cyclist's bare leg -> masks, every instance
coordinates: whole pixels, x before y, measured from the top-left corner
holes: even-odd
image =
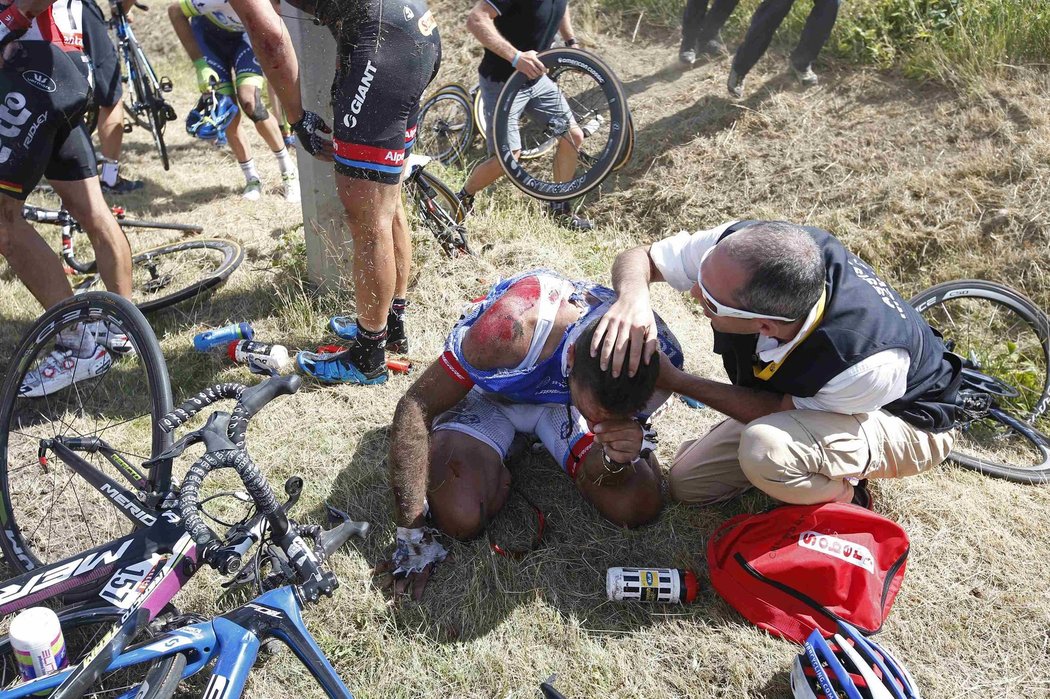
[[[577,155],[584,140],[584,134],[578,126],[572,126],[567,135],[559,138],[553,166],[553,177],[555,182],[565,182],[571,179],[575,173],[577,165]]]
[[[50,180],[64,207],[76,219],[87,234],[95,253],[99,274],[108,290],[130,299],[132,290],[131,261],[131,250],[127,239],[103,197],[98,177],[93,177],[82,180],[70,181]]]
[[[386,327],[387,314],[394,294],[397,272],[393,227],[393,221],[400,196],[400,184],[391,185],[351,178],[336,172],[337,190],[347,214],[347,221],[353,241],[353,276],[358,321],[366,331],[377,332]]]
[[[100,149],[103,158],[114,161],[119,161],[122,149],[124,113],[122,102],[118,101],[114,106],[99,106],[99,119],[97,128],[99,137]]]
[[[492,184],[504,175],[503,171],[496,156],[492,156],[475,167],[471,172],[464,187],[467,194],[473,195]],[[516,158],[520,155],[520,151],[513,151],[513,156]]]
[[[647,460],[640,460],[633,466],[629,466],[622,474],[608,474],[603,463],[602,452],[598,444],[587,453],[576,480],[578,491],[597,509],[601,515],[618,526],[636,527],[655,520],[663,509],[663,497],[661,493],[662,476],[656,457],[652,456]]]
[[[395,213],[392,226],[395,262],[395,282],[393,298],[399,298],[403,299],[407,297],[408,282],[411,269],[412,256],[411,233],[403,203],[403,198],[399,192],[397,199]],[[398,185],[399,191],[402,186]]]
[[[0,252],[18,277],[42,306],[47,309],[73,294],[59,257],[37,232],[22,216],[22,201],[0,193]]]
[[[238,111],[231,121],[226,131],[228,143],[238,163],[245,163],[252,159],[252,154],[250,146],[247,141],[246,134],[242,127],[241,111]]]
[[[498,454],[492,447],[467,434],[451,430],[440,430],[430,435],[430,465],[427,496],[432,518],[440,530],[457,539],[468,540],[477,537],[488,523],[505,505],[509,493],[511,475]]]
[[[244,84],[237,87],[237,97],[240,108],[238,119],[242,113],[247,116],[253,121],[258,132],[272,152],[281,151],[285,146],[277,120],[272,113],[269,113],[263,105],[260,88],[253,84]],[[264,113],[268,114],[265,118],[257,120],[251,119],[251,115],[260,115]]]

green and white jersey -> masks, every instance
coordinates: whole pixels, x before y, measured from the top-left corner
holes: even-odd
[[[244,32],[244,26],[235,12],[230,6],[228,0],[180,0],[181,9],[186,17],[203,16],[221,28],[232,32]]]

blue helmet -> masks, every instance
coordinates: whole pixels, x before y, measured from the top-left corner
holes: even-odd
[[[198,138],[209,140],[217,140],[221,143],[225,142],[225,131],[238,111],[235,101],[229,96],[213,91],[202,94],[197,104],[188,114],[186,120],[186,129],[188,133]]]
[[[919,691],[907,670],[887,651],[874,641],[866,638],[848,623],[838,621],[838,632],[826,640],[819,629],[814,630],[807,639],[802,652],[795,658],[790,677],[794,699],[904,699],[921,699]]]

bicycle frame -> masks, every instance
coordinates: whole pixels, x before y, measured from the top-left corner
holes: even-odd
[[[353,699],[352,695],[307,629],[301,613],[301,604],[293,587],[285,586],[265,593],[230,612],[209,621],[186,626],[127,649],[110,664],[108,670],[112,671],[154,661],[180,653],[186,654],[188,661],[183,671],[183,678],[195,674],[214,660],[215,664],[203,696],[231,699],[241,696],[249,673],[256,660],[263,640],[272,637],[286,644],[329,696],[335,699]],[[0,699],[15,699],[55,689],[70,673],[70,669],[17,686],[0,694]],[[132,697],[138,688],[133,688],[121,697]]]

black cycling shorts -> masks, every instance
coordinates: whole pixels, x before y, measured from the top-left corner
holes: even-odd
[[[94,103],[102,107],[114,107],[122,97],[122,86],[120,66],[117,51],[110,37],[108,26],[101,9],[94,0],[83,0],[82,20],[85,52],[91,60],[94,76]]]
[[[335,164],[336,171],[349,177],[391,184],[400,182],[404,159],[414,140],[420,97],[439,67],[441,50],[439,34],[434,19],[424,0],[366,0],[352,17],[343,17],[339,39],[339,62],[333,87]]]
[[[23,201],[44,175],[50,180],[71,181],[86,179],[97,175],[95,157],[83,120],[89,92],[87,57],[79,52],[64,52],[52,43],[43,41],[16,42],[13,55],[0,70],[0,92],[5,93],[0,106],[0,192]]]

